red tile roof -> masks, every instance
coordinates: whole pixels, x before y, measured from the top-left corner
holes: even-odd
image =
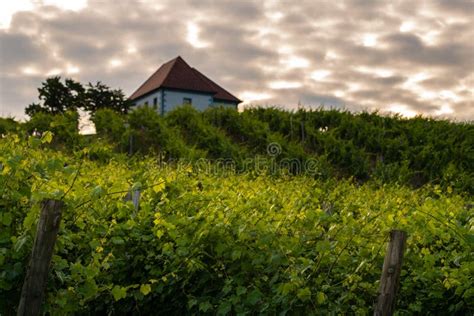
[[[237,98],[211,80],[197,70],[191,67],[179,56],[178,57],[164,64],[141,85],[130,97],[132,101],[151,92],[163,88],[184,90],[188,90],[213,94],[213,97],[218,100],[229,101],[238,103],[243,102]]]

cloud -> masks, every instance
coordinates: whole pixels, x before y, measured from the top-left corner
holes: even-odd
[[[2,74],[18,73],[21,67],[38,62],[42,63],[48,59],[41,55],[45,48],[40,44],[35,41],[32,41],[30,37],[22,34],[8,33],[4,33],[0,32],[0,44],[1,42],[0,51],[0,67]]]
[[[358,0],[345,2],[305,1],[290,5],[284,1],[159,1],[118,1],[89,0],[87,4],[83,0],[73,7],[61,7],[57,0],[23,7],[24,11],[14,10],[8,27],[0,28],[0,114],[22,117],[24,107],[37,99],[37,88],[48,74],[58,73],[85,82],[101,81],[113,87],[120,87],[129,95],[162,63],[180,55],[188,62],[238,96],[252,101],[294,108],[300,103],[309,106],[325,105],[353,110],[368,109],[401,109],[407,113],[419,113],[427,115],[444,115],[461,120],[473,120],[474,51],[473,6],[471,1],[407,1],[391,2]]]

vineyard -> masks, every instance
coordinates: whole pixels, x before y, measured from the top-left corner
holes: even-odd
[[[152,155],[129,157],[100,143],[73,150],[59,150],[52,134],[46,131],[41,138],[12,133],[0,140],[0,315],[14,315],[17,308],[35,233],[42,199],[64,200],[64,208],[46,290],[44,312],[52,315],[83,314],[244,314],[348,314],[367,315],[373,312],[389,230],[402,229],[408,234],[397,304],[397,314],[436,314],[467,315],[474,313],[473,201],[467,190],[451,187],[448,182],[426,184],[417,188],[389,181],[383,183],[376,179],[360,182],[351,177],[328,177],[292,173],[288,170],[250,170],[243,172],[222,169],[202,170],[195,164],[175,164],[163,162]],[[126,198],[130,191],[140,191],[139,208]],[[170,150],[181,144],[166,144]],[[185,137],[204,137],[194,134]]]

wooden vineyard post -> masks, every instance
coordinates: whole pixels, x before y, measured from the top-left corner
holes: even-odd
[[[124,199],[124,201],[132,201],[135,211],[134,215],[136,215],[136,211],[137,213],[139,209],[140,199],[140,190],[136,189],[131,189],[131,191],[127,193],[127,194]]]
[[[63,206],[63,202],[56,200],[43,200],[42,207],[30,260],[22,289],[17,316],[32,315],[39,315],[41,311],[41,307],[46,287],[51,260],[61,218],[61,213]]]
[[[132,202],[134,206],[136,212],[137,211],[139,210],[140,198],[140,190],[134,190],[132,194]]]
[[[384,261],[380,283],[379,294],[376,306],[375,305],[374,316],[391,316],[394,312],[396,300],[396,296],[399,286],[399,281],[401,272],[402,262],[406,241],[406,232],[397,230],[392,230],[390,233],[390,239]]]

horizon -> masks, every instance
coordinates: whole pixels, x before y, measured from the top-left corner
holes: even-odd
[[[47,77],[58,75],[85,83],[100,81],[113,88],[121,88],[128,97],[163,63],[179,55],[187,62],[243,101],[240,110],[251,104],[274,106],[293,111],[299,107],[316,108],[322,106],[355,112],[378,111],[382,114],[398,113],[406,117],[421,116],[459,121],[473,121],[474,55],[474,3],[467,1],[435,1],[386,3],[349,1],[332,5],[327,2],[304,2],[289,6],[284,2],[212,2],[203,4],[190,1],[164,2],[157,6],[148,1],[128,1],[117,4],[111,1],[78,0],[66,2],[58,0],[24,1],[0,3],[0,116],[25,119],[24,108],[37,100],[37,89]],[[221,16],[218,22],[208,16]],[[172,18],[178,11],[180,19]]]

